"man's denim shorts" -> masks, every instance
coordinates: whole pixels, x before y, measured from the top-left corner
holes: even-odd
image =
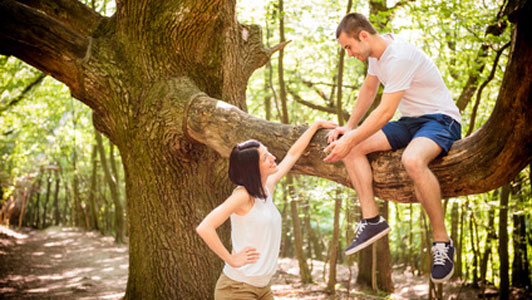
[[[430,139],[437,143],[443,150],[440,156],[446,155],[452,146],[453,142],[461,138],[461,125],[451,117],[444,114],[428,114],[417,117],[403,117],[396,121],[387,123],[382,129],[388,140],[391,146],[393,151],[406,147],[414,138],[421,137],[425,137]]]

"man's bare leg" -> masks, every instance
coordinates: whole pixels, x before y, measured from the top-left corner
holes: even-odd
[[[427,213],[431,222],[433,229],[433,237],[434,241],[448,242],[450,240],[445,227],[444,218],[444,214],[441,202],[441,194],[439,182],[427,165],[438,156],[442,150],[440,146],[430,139],[423,137],[419,137],[411,141],[404,151],[402,158],[402,162],[411,178],[413,179],[417,198]]]
[[[348,172],[353,185],[359,197],[363,218],[360,224],[355,239],[346,249],[345,254],[348,255],[355,253],[368,246],[389,232],[390,228],[386,222],[382,217],[378,217],[378,209],[374,198],[372,182],[372,170],[366,155],[372,152],[389,150],[392,148],[382,130],[357,145],[351,151],[344,159],[344,163]]]
[[[380,129],[379,131],[353,148],[349,154],[343,159],[343,161],[350,177],[352,183],[358,195],[361,207],[363,218],[370,218],[378,215],[378,210],[374,198],[372,182],[373,182],[373,176],[371,167],[368,159],[367,154],[378,151],[384,151],[391,150],[391,147],[384,133]]]
[[[454,247],[452,242],[447,234],[444,221],[444,212],[441,203],[441,195],[439,182],[427,165],[443,151],[440,146],[430,139],[424,137],[420,137],[412,140],[403,153],[402,161],[409,175],[413,179],[417,198],[427,213],[431,222],[433,230],[433,245],[432,249],[433,257],[432,268],[430,277],[433,282],[437,283],[441,283],[451,278],[454,271]]]

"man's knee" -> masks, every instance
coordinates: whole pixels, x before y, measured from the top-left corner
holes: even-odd
[[[350,151],[343,159],[344,164],[348,165],[349,164],[354,161],[358,158],[367,154],[362,151],[363,150],[361,146],[360,148],[360,145],[357,145],[350,150]]]
[[[417,155],[406,152],[404,152],[402,156],[402,163],[408,173],[411,177],[415,177],[421,173],[427,166],[425,162]]]

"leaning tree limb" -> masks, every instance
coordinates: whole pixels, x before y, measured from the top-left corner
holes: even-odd
[[[79,76],[79,62],[85,55],[89,40],[59,21],[33,8],[12,0],[3,0],[0,6],[0,46],[1,54],[10,55],[15,54],[19,58],[68,85],[74,93],[82,87]]]
[[[84,35],[91,35],[104,18],[91,8],[79,1],[75,0],[18,0],[18,2],[39,10],[67,25],[72,29]]]

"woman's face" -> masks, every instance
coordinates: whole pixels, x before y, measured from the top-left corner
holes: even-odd
[[[259,152],[259,167],[261,175],[261,178],[265,178],[270,175],[276,172],[277,170],[277,164],[275,163],[276,157],[268,151],[268,150],[262,143],[258,150]]]

